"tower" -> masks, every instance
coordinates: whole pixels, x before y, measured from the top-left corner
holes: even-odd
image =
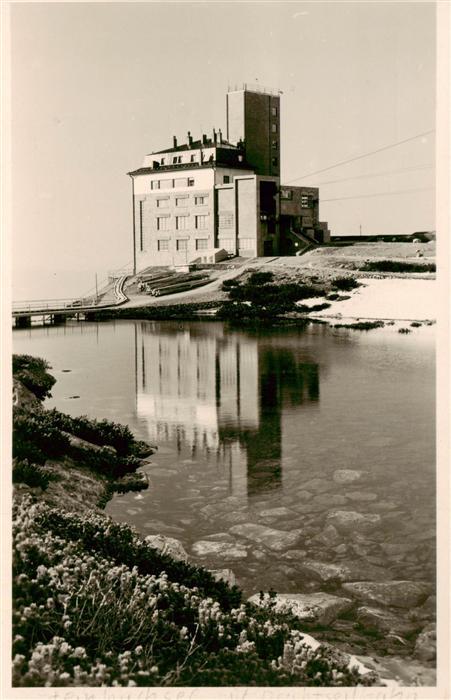
[[[258,175],[280,177],[280,98],[279,94],[267,92],[259,92],[257,88],[249,90],[245,85],[243,89],[229,92],[226,99],[227,137],[228,142],[234,144],[243,141],[245,150],[245,161],[253,167]]]

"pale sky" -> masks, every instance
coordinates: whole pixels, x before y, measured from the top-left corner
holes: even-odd
[[[131,184],[127,172],[140,166],[146,153],[171,146],[173,134],[184,142],[189,129],[195,138],[216,128],[225,129],[225,96],[229,86],[254,83],[281,90],[281,154],[282,182],[320,187],[320,214],[335,234],[376,233],[404,233],[434,229],[434,133],[298,181],[302,176],[435,129],[435,7],[433,3],[388,2],[350,3],[259,2],[247,3],[20,3],[11,6],[13,298],[47,298],[83,293],[93,286],[95,272],[101,280],[107,272],[132,260]]]

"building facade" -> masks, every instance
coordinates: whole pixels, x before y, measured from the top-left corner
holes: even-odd
[[[280,95],[244,89],[227,93],[227,139],[223,138],[221,130],[195,141],[188,131],[186,143],[179,144],[174,136],[172,148],[146,155],[142,167],[129,173],[133,186],[133,217],[134,265],[136,272],[151,266],[182,265],[197,262],[217,262],[231,255],[250,257],[295,254],[301,245],[327,242],[329,233],[326,225],[318,221],[319,194],[316,188],[280,188]]]

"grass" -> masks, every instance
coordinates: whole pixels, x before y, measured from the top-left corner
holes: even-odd
[[[436,271],[436,263],[415,263],[396,261],[387,259],[383,260],[373,261],[364,263],[360,268],[363,271],[390,272],[398,272],[415,273],[432,272]]]

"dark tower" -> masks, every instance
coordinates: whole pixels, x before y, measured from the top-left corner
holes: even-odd
[[[241,90],[229,92],[227,96],[226,108],[227,118],[227,139],[229,143],[236,144],[240,141],[244,141],[246,161],[253,167],[258,175],[280,177],[280,98],[279,94],[266,93],[246,88]]]

